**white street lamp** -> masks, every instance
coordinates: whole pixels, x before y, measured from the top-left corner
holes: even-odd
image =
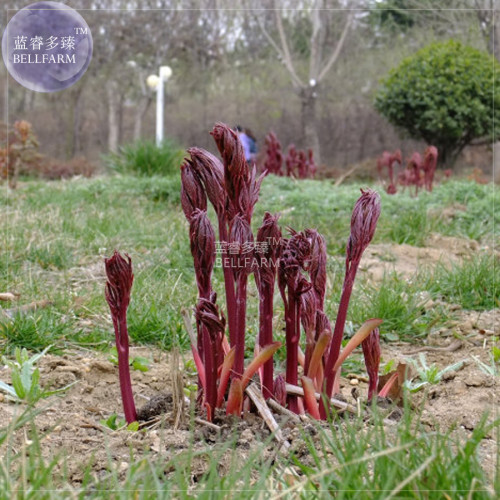
[[[147,84],[151,89],[156,90],[157,95],[156,108],[156,145],[160,146],[163,140],[164,110],[164,83],[172,76],[172,69],[168,66],[161,66],[159,69],[159,75],[152,74],[146,79]]]

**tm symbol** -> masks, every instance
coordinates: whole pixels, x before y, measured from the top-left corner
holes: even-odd
[[[79,27],[75,27],[74,29],[76,34],[78,35],[79,34],[84,35],[88,34],[88,28]]]

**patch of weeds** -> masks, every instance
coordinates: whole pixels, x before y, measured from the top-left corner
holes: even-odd
[[[428,334],[431,328],[445,323],[448,319],[447,311],[442,307],[437,307],[426,310],[423,303],[419,292],[423,287],[427,286],[425,277],[416,275],[411,282],[401,278],[395,273],[385,274],[382,282],[375,284],[364,283],[357,293],[357,298],[350,305],[349,317],[356,325],[360,325],[368,318],[382,318],[384,321],[380,328],[381,338],[392,341],[399,339],[409,341],[413,341]]]
[[[71,250],[65,246],[62,241],[48,243],[43,247],[33,246],[26,255],[27,260],[39,265],[43,270],[59,270],[66,269],[71,266],[72,262],[71,254]]]
[[[151,363],[151,359],[140,356],[135,356],[129,360],[129,365],[135,370],[143,372],[147,372]],[[113,346],[110,350],[107,360],[116,366],[118,366],[118,355],[116,346]]]
[[[135,306],[131,306],[128,313],[128,325],[130,338],[136,343],[149,344],[155,344],[164,349],[170,349],[174,344],[184,349],[189,347],[189,340],[180,313],[164,307],[160,308],[153,302],[147,308],[139,309]]]
[[[394,212],[386,215],[382,221],[379,236],[399,244],[407,244],[418,247],[424,247],[427,239],[435,229],[436,225],[436,220],[427,214],[427,208],[421,201],[413,200],[414,204],[401,212]]]
[[[492,346],[489,355],[489,364],[482,361],[477,357],[473,355],[472,358],[480,370],[484,373],[488,375],[496,376],[500,376],[500,350],[497,346]]]
[[[486,310],[493,309],[499,306],[497,293],[500,288],[500,274],[498,270],[500,259],[493,255],[484,254],[465,260],[459,264],[453,264],[451,269],[442,264],[438,264],[432,280],[429,280],[429,291],[441,296],[446,301],[460,304],[464,309],[479,310]]]
[[[128,431],[135,432],[139,430],[139,422],[135,421],[127,425],[126,420],[117,416],[117,414],[113,413],[106,419],[101,419],[100,424],[114,431],[119,430],[125,429]]]
[[[426,498],[459,498],[490,499],[494,497],[493,489],[479,461],[479,449],[482,439],[500,426],[500,421],[486,423],[486,415],[475,428],[467,442],[463,443],[451,433],[429,432],[420,422],[419,412],[412,411],[407,403],[402,420],[396,427],[384,427],[381,417],[376,415],[367,428],[363,420],[346,421],[331,427],[331,433],[327,434],[323,428],[318,429],[320,443],[304,433],[304,439],[309,453],[313,460],[313,465],[304,465],[299,457],[292,457],[292,465],[299,468],[304,477],[295,477],[288,485],[284,476],[275,478],[282,486],[282,491],[274,498],[322,498],[328,493],[340,499],[357,498],[383,499],[392,498],[420,498],[421,492],[426,492]]]
[[[113,153],[104,157],[105,164],[112,170],[121,173],[132,174],[149,177],[155,175],[161,175],[165,176],[178,174],[180,165],[185,155],[185,151],[172,141],[167,139],[159,146],[150,141],[140,141],[133,144],[127,144],[121,147],[117,153]]]
[[[70,325],[62,322],[60,316],[50,311],[41,311],[29,315],[20,313],[16,315],[11,319],[2,319],[0,322],[0,345],[5,353],[12,353],[16,347],[23,347],[30,350],[39,351],[50,346],[52,351],[56,351],[63,341]]]
[[[169,499],[174,498],[216,498],[237,495],[239,499],[253,499],[324,498],[331,495],[341,499],[368,498],[375,500],[390,498],[420,498],[423,491],[427,498],[471,498],[482,500],[496,498],[493,488],[480,462],[479,449],[483,439],[500,429],[500,420],[487,424],[485,416],[465,441],[450,432],[430,431],[420,421],[420,412],[411,408],[407,402],[401,421],[396,425],[387,427],[376,410],[368,423],[361,417],[352,419],[336,419],[328,429],[316,424],[314,432],[301,431],[302,445],[289,453],[266,456],[265,451],[270,445],[269,439],[246,453],[244,461],[236,446],[237,436],[203,449],[194,449],[194,441],[188,449],[165,460],[164,456],[154,456],[132,447],[125,472],[110,452],[106,469],[98,474],[92,467],[92,460],[84,467],[83,481],[76,486],[89,499],[108,497]],[[50,491],[50,499],[66,498],[77,493],[69,480],[67,462],[76,458],[58,454],[45,458],[40,443],[45,436],[32,425],[28,433],[30,443],[22,447],[8,446],[0,461],[0,490],[9,493],[26,489]],[[0,437],[11,438],[15,427],[25,426],[34,417],[22,416],[11,423],[7,434],[0,428]],[[111,415],[109,428],[120,428],[119,419]],[[107,446],[105,436],[102,445]]]
[[[408,361],[416,371],[419,381],[406,381],[405,386],[412,392],[416,392],[426,385],[430,384],[434,385],[439,383],[444,375],[450,372],[459,370],[464,365],[465,360],[460,361],[447,366],[445,368],[441,369],[435,364],[428,365],[424,354],[420,352],[418,359],[408,358]]]
[[[50,347],[46,348],[41,352],[30,357],[26,349],[21,349],[16,347],[13,361],[4,357],[2,361],[11,369],[11,376],[12,386],[0,380],[0,390],[7,394],[8,398],[13,401],[20,401],[33,405],[39,400],[54,394],[58,394],[69,388],[72,384],[54,391],[50,391],[44,390],[40,384],[40,373],[38,367],[35,366],[39,359],[44,356]]]

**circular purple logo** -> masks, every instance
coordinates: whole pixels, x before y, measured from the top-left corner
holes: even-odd
[[[17,12],[11,19],[4,32],[2,40],[2,53],[4,62],[11,76],[19,83],[28,89],[40,92],[54,92],[65,89],[78,81],[85,72],[91,60],[93,44],[90,29],[80,14],[71,8],[59,2],[41,1],[30,5]]]

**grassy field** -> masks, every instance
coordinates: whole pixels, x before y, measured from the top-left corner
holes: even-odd
[[[17,345],[37,352],[49,346],[53,353],[62,353],[73,347],[109,351],[112,346],[112,327],[104,297],[104,256],[110,256],[114,249],[131,254],[135,278],[129,316],[129,331],[133,344],[151,344],[165,350],[175,346],[189,348],[180,310],[194,306],[196,295],[186,222],[179,203],[180,182],[177,178],[115,176],[52,182],[25,181],[14,193],[3,190],[0,196],[0,290],[19,293],[19,306],[47,299],[53,304],[28,314],[13,314],[11,318],[0,314],[0,354],[11,356]],[[403,422],[389,435],[380,422],[374,424],[372,435],[362,433],[363,422],[354,421],[333,433],[335,440],[321,433],[321,451],[303,438],[313,459],[306,464],[295,456],[262,463],[257,452],[241,469],[239,462],[223,478],[217,473],[218,454],[231,449],[230,441],[209,453],[208,470],[193,489],[190,468],[194,457],[186,454],[172,464],[154,463],[146,456],[131,450],[131,464],[124,480],[110,459],[108,477],[97,479],[89,472],[79,491],[67,485],[63,472],[53,473],[58,457],[41,457],[40,448],[41,434],[32,428],[30,453],[24,457],[14,453],[4,458],[0,470],[0,498],[10,498],[2,492],[27,487],[17,498],[54,498],[50,491],[40,496],[33,490],[62,488],[61,497],[103,498],[104,490],[115,490],[110,498],[230,498],[229,490],[240,489],[242,498],[257,498],[257,493],[272,490],[286,498],[322,498],[334,489],[338,498],[450,498],[494,498],[494,493],[479,465],[476,452],[483,435],[499,433],[499,424],[478,427],[464,445],[446,432],[425,433],[418,423],[418,411],[405,411]],[[445,325],[454,314],[451,303],[470,310],[490,310],[498,307],[498,260],[490,250],[499,242],[494,230],[500,217],[495,207],[496,188],[455,179],[415,198],[406,193],[390,196],[382,192],[382,213],[373,244],[393,243],[424,247],[431,233],[474,240],[485,250],[451,267],[422,268],[409,280],[395,274],[387,274],[379,286],[360,273],[348,317],[352,330],[369,317],[385,318],[382,338],[387,341],[402,340],[415,343]],[[343,275],[343,254],[349,233],[350,215],[361,186],[352,184],[335,187],[328,181],[295,181],[271,176],[265,180],[254,218],[255,230],[265,211],[281,212],[281,227],[316,228],[326,237],[329,255],[329,276],[326,312],[335,318]],[[249,303],[248,348],[250,356],[258,326],[256,292],[252,282]],[[8,440],[14,427],[31,426],[29,413],[1,426],[0,440]],[[423,312],[416,297],[423,291],[446,305]],[[282,474],[288,460],[303,471],[303,478],[287,482]],[[222,273],[217,269],[213,286],[222,293]],[[166,469],[172,471],[167,482],[163,479]],[[13,303],[0,303],[6,311]],[[370,493],[356,494],[356,490],[363,489]],[[446,490],[446,496],[432,489]],[[453,217],[445,216],[451,208]]]
[[[52,344],[54,348],[69,343],[107,346],[109,339],[108,311],[103,296],[103,257],[111,255],[114,249],[129,253],[134,263],[135,279],[132,304],[129,310],[130,334],[135,342],[154,343],[163,348],[176,344],[187,347],[187,339],[181,323],[180,309],[195,304],[196,291],[185,218],[179,206],[179,182],[174,178],[103,177],[97,179],[47,183],[29,182],[13,193],[5,194],[0,200],[3,216],[0,223],[2,254],[0,262],[0,289],[20,293],[22,305],[47,298],[54,303],[54,307],[39,311],[32,318],[18,317],[1,327],[0,340],[7,350],[16,345],[39,349]],[[410,282],[391,275],[386,277],[386,286],[375,288],[364,282],[362,272],[349,319],[357,326],[368,316],[387,318],[386,332],[408,340],[426,334],[442,320],[431,315],[424,318],[411,298],[421,291],[429,291],[434,297],[443,296],[465,308],[491,309],[496,306],[494,294],[498,287],[499,277],[490,271],[494,263],[492,256],[478,254],[475,259],[449,270],[442,268],[439,280],[424,269]],[[494,225],[500,216],[493,210],[495,191],[491,186],[456,181],[439,186],[432,194],[423,193],[416,199],[407,195],[389,196],[382,193],[382,213],[373,243],[390,242],[422,246],[432,232],[477,240],[482,245],[492,247],[495,243]],[[329,182],[311,181],[296,181],[272,176],[265,180],[254,219],[255,227],[265,211],[280,212],[282,228],[291,227],[299,230],[309,227],[317,228],[326,238],[330,258],[329,288],[327,296],[327,311],[333,316],[336,310],[343,274],[342,256],[349,233],[352,207],[359,194],[359,186],[347,185],[335,188]],[[441,216],[446,207],[464,205],[466,210],[458,210],[451,221]],[[215,280],[216,289],[222,290],[220,268]],[[255,317],[256,301],[251,301],[250,315]],[[250,338],[257,323],[250,321]],[[415,329],[412,325],[417,316],[421,320]]]

